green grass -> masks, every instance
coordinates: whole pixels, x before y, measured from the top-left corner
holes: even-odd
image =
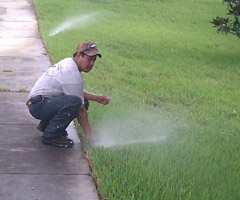
[[[1,71],[6,72],[14,72],[12,70],[8,69],[4,69]]]
[[[24,88],[19,88],[19,90],[17,91],[22,92],[27,92],[27,87],[22,87]]]
[[[0,86],[0,92],[9,92],[10,90],[11,89]]]
[[[97,61],[93,70],[88,74],[84,74],[85,88],[91,92],[108,94],[111,98],[111,102],[107,107],[92,102],[89,111],[89,117],[96,139],[103,136],[99,131],[99,127],[108,128],[108,133],[105,137],[114,137],[121,141],[151,136],[166,136],[166,139],[152,143],[118,146],[111,148],[96,147],[86,145],[85,148],[91,159],[94,178],[99,182],[98,187],[102,196],[108,199],[142,199],[146,200],[163,199],[240,199],[240,173],[239,142],[240,125],[239,120],[240,78],[240,41],[235,36],[216,33],[216,29],[212,28],[210,21],[218,15],[223,16],[226,12],[226,7],[217,0],[206,0],[196,1],[184,0],[180,1],[174,0],[167,1],[113,0],[86,1],[80,0],[63,1],[45,0],[34,1],[42,34],[53,63],[57,62],[63,58],[72,56],[78,43],[83,40],[92,40],[98,45],[99,51],[103,54],[103,58]],[[95,17],[83,26],[77,25],[54,36],[49,36],[50,31],[67,19],[74,16],[80,16],[95,12]],[[141,117],[140,113],[146,114]]]

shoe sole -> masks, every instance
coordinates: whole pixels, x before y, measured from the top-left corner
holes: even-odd
[[[71,144],[64,144],[66,145],[62,144],[63,145],[59,144],[58,144],[46,141],[42,140],[43,144],[50,145],[62,148],[69,148],[73,147],[74,144],[73,143]]]

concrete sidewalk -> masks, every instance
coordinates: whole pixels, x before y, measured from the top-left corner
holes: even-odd
[[[41,75],[51,64],[41,39],[34,11],[33,5],[26,0],[0,0],[0,101],[0,194],[0,200],[7,200],[94,200],[98,199],[95,185],[91,176],[89,166],[84,154],[81,150],[81,145],[73,123],[69,126],[67,130],[71,138],[75,144],[73,148],[65,149],[44,145],[41,141],[41,134],[36,128],[38,121],[33,118],[29,113],[25,103],[30,90]],[[3,91],[8,89],[10,92]]]

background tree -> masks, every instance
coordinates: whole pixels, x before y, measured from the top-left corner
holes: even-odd
[[[217,16],[211,23],[214,24],[214,27],[218,27],[216,32],[220,32],[231,33],[235,35],[240,38],[240,25],[239,21],[240,11],[240,0],[222,0],[223,2],[228,4],[228,11],[227,15],[229,15],[229,18],[225,18]]]

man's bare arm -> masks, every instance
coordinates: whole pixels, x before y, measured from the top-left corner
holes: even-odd
[[[95,101],[97,102],[105,105],[109,103],[110,102],[110,98],[106,95],[102,94],[98,95],[93,93],[91,93],[85,90],[83,90],[84,94],[84,99],[89,100]]]
[[[79,124],[83,127],[85,134],[86,139],[89,140],[93,140],[93,137],[91,128],[89,123],[88,118],[87,112],[84,105],[82,105],[81,109],[79,111],[78,117],[77,117]]]

